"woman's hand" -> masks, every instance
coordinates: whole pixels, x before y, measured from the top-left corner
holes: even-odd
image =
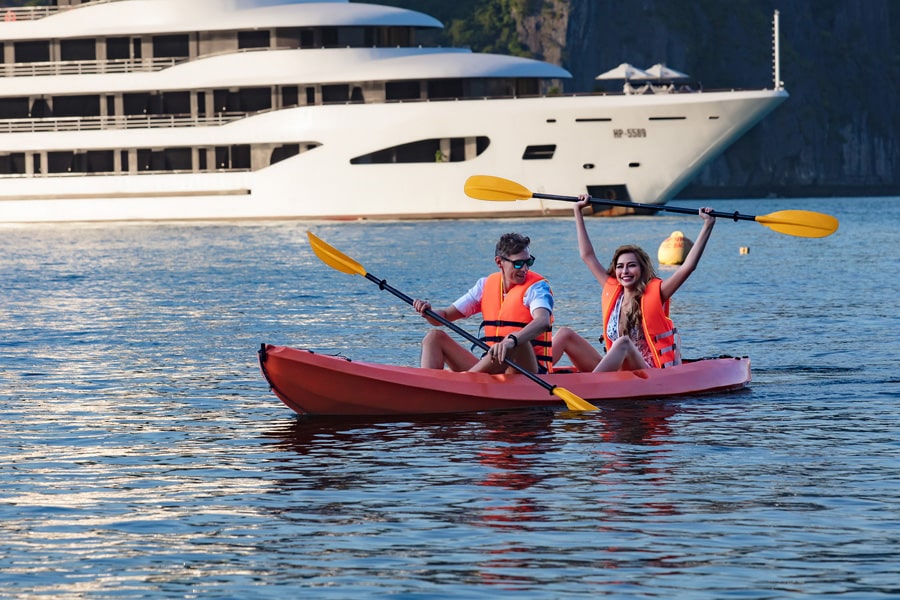
[[[578,197],[578,201],[575,206],[574,211],[580,213],[582,209],[589,205],[592,198],[591,194],[580,194]]]
[[[716,219],[714,215],[708,214],[714,210],[710,207],[703,207],[698,210],[700,216],[704,221],[706,223],[713,224]]]

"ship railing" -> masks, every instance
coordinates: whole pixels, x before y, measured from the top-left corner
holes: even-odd
[[[117,116],[63,117],[12,119],[0,120],[0,133],[23,133],[102,130],[115,129],[142,129],[211,126],[223,125],[248,116],[248,112],[225,112],[207,116],[175,115],[139,115]]]
[[[103,4],[120,0],[94,0],[75,5],[51,6],[31,6],[11,7],[4,10],[0,9],[3,14],[3,21],[9,22],[37,20],[65,10],[92,5]]]
[[[206,175],[213,174],[249,173],[254,169],[243,167],[217,167],[204,170],[178,169],[138,169],[131,171],[90,171],[76,170],[64,172],[42,173],[8,173],[0,172],[0,179],[33,179],[56,178],[81,178],[86,176],[97,177],[109,176],[108,177],[125,175],[130,176],[151,175],[202,174]],[[211,190],[208,194],[215,195],[229,194],[233,192]],[[198,192],[186,192],[181,195],[198,195]]]
[[[88,60],[70,61],[49,61],[3,64],[0,70],[0,76],[11,77],[99,74],[159,71],[188,61],[187,57],[164,57],[162,58],[131,59]]]

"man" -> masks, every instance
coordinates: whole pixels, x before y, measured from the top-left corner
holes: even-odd
[[[481,279],[464,295],[448,307],[434,312],[451,322],[482,312],[482,340],[491,347],[480,359],[458,343],[442,330],[431,330],[423,340],[421,363],[422,368],[442,369],[447,365],[451,370],[494,373],[515,372],[504,364],[506,358],[533,372],[544,373],[550,369],[552,361],[551,335],[553,296],[547,281],[530,269],[536,259],[530,253],[530,238],[517,233],[503,234],[496,245],[494,261],[499,271]],[[433,325],[441,324],[423,313],[433,310],[429,302],[417,299],[413,303],[414,309]]]

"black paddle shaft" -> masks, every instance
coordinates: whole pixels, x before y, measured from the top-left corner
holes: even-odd
[[[484,342],[440,315],[429,309],[425,311],[425,314],[462,336],[470,342],[477,345],[484,350],[489,350],[490,347]],[[415,305],[412,298],[388,284],[386,280],[381,279],[367,272],[365,278],[377,284],[381,290],[387,291],[411,306]],[[542,386],[552,394],[555,386],[545,381],[527,369],[507,359],[503,362]]]
[[[590,202],[596,204],[633,208],[637,208],[656,211],[662,211],[685,214],[698,214],[698,210],[682,207],[645,204],[625,201],[604,199],[598,199],[591,197]],[[755,221],[757,217],[750,215],[745,215],[738,212],[728,213],[716,211],[707,213],[714,217],[729,218],[735,221],[744,220]],[[543,199],[578,202],[578,197],[537,193],[533,193],[531,197]]]

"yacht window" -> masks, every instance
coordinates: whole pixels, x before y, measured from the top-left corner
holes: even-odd
[[[74,153],[70,151],[51,151],[47,153],[48,173],[65,173],[72,171]]]
[[[156,171],[163,171],[168,170],[165,151],[161,150],[152,150],[150,153],[150,159],[149,170]]]
[[[136,155],[137,153],[137,166],[138,170],[143,171],[147,171],[151,169],[151,163],[152,151],[149,149],[138,149]]]
[[[531,160],[552,159],[557,145],[532,145],[527,147],[522,157],[523,160]]]
[[[336,41],[337,46],[342,47],[361,47],[372,46],[371,42],[366,45],[366,37],[364,28],[356,27],[347,27],[338,29],[338,37]]]
[[[464,138],[425,139],[378,150],[374,152],[351,159],[350,163],[356,165],[367,164],[453,162],[460,162],[472,159],[481,154],[489,147],[490,139],[484,136]],[[445,152],[449,145],[449,157]]]
[[[556,152],[556,144],[547,144],[542,146],[529,146],[525,148],[525,152],[522,156],[522,160],[545,160],[553,158],[553,153]]]
[[[29,118],[29,99],[25,97],[16,98],[0,98],[0,119]]]
[[[242,112],[241,98],[241,94],[240,90],[233,91],[221,89],[213,91],[214,107],[215,112]]]
[[[349,85],[322,85],[322,97],[323,103],[345,103],[349,101]]]
[[[198,116],[202,117],[206,115],[206,93],[203,91],[198,91],[196,95],[197,111]]]
[[[273,149],[270,159],[270,164],[274,164],[298,154],[300,153],[299,144],[284,144]]]
[[[169,57],[185,57],[189,56],[189,39],[187,34],[181,35],[168,35],[154,36],[152,40],[153,46],[153,56],[156,58]]]
[[[521,78],[516,80],[516,96],[531,96],[540,94],[539,84],[539,80],[535,79],[527,79]]]
[[[100,97],[97,95],[80,95],[78,96],[57,96],[53,97],[54,117],[100,116]]]
[[[114,172],[114,154],[112,150],[98,150],[96,151],[90,151],[86,152],[86,172],[91,173],[103,173]]]
[[[96,60],[96,45],[94,39],[70,39],[70,40],[60,40],[60,59],[63,61],[83,61]]]
[[[16,63],[43,62],[50,62],[50,47],[48,41],[28,41],[26,42],[16,42],[14,45],[14,57]]]
[[[150,103],[150,95],[147,93],[127,93],[123,95],[123,110],[125,115],[143,115],[149,113]]]
[[[604,198],[608,200],[631,201],[631,198],[626,186],[623,183],[618,185],[588,186],[587,190],[590,195],[596,198]]]
[[[10,153],[8,154],[0,154],[0,174],[25,174],[25,153]]]
[[[165,159],[165,164],[166,170],[171,170],[188,171],[192,170],[192,153],[190,147],[180,147],[178,148],[168,148],[163,151]]]
[[[460,79],[441,79],[439,80],[431,80],[427,82],[428,98],[433,99],[445,99],[463,97],[463,81]]]
[[[268,48],[270,45],[270,30],[259,30],[255,31],[238,31],[238,49],[263,48]]]
[[[315,39],[313,30],[309,29],[301,29],[298,38],[299,48],[310,48],[314,47]]]
[[[243,88],[238,91],[238,107],[241,112],[252,112],[270,109],[272,106],[272,94],[270,88]]]
[[[231,147],[231,167],[235,169],[251,169],[251,147],[247,144],[242,145],[235,145]]]
[[[321,30],[321,42],[320,46],[324,48],[333,48],[338,47],[338,29],[335,27],[323,27]]]
[[[163,109],[162,114],[173,115],[190,115],[191,111],[190,104],[190,92],[166,92],[162,94],[163,104]]]
[[[230,164],[229,149],[226,147],[222,147],[220,146],[215,148],[216,166],[217,169],[225,169],[230,168]]]
[[[387,82],[385,86],[386,100],[414,100],[420,98],[420,81],[395,81],[393,82]]]
[[[83,153],[78,153],[76,152],[72,154],[72,160],[71,165],[69,171],[76,173],[86,173],[88,169],[87,164],[87,156]]]
[[[408,47],[414,45],[414,40],[413,29],[408,27],[391,27],[382,29],[382,34],[383,40],[381,45],[391,47]]]
[[[282,106],[285,107],[295,106],[299,105],[299,97],[298,86],[283,86],[281,90],[282,96]]]
[[[109,60],[122,60],[130,58],[130,39],[126,37],[120,37],[116,38],[106,38],[106,58]]]

